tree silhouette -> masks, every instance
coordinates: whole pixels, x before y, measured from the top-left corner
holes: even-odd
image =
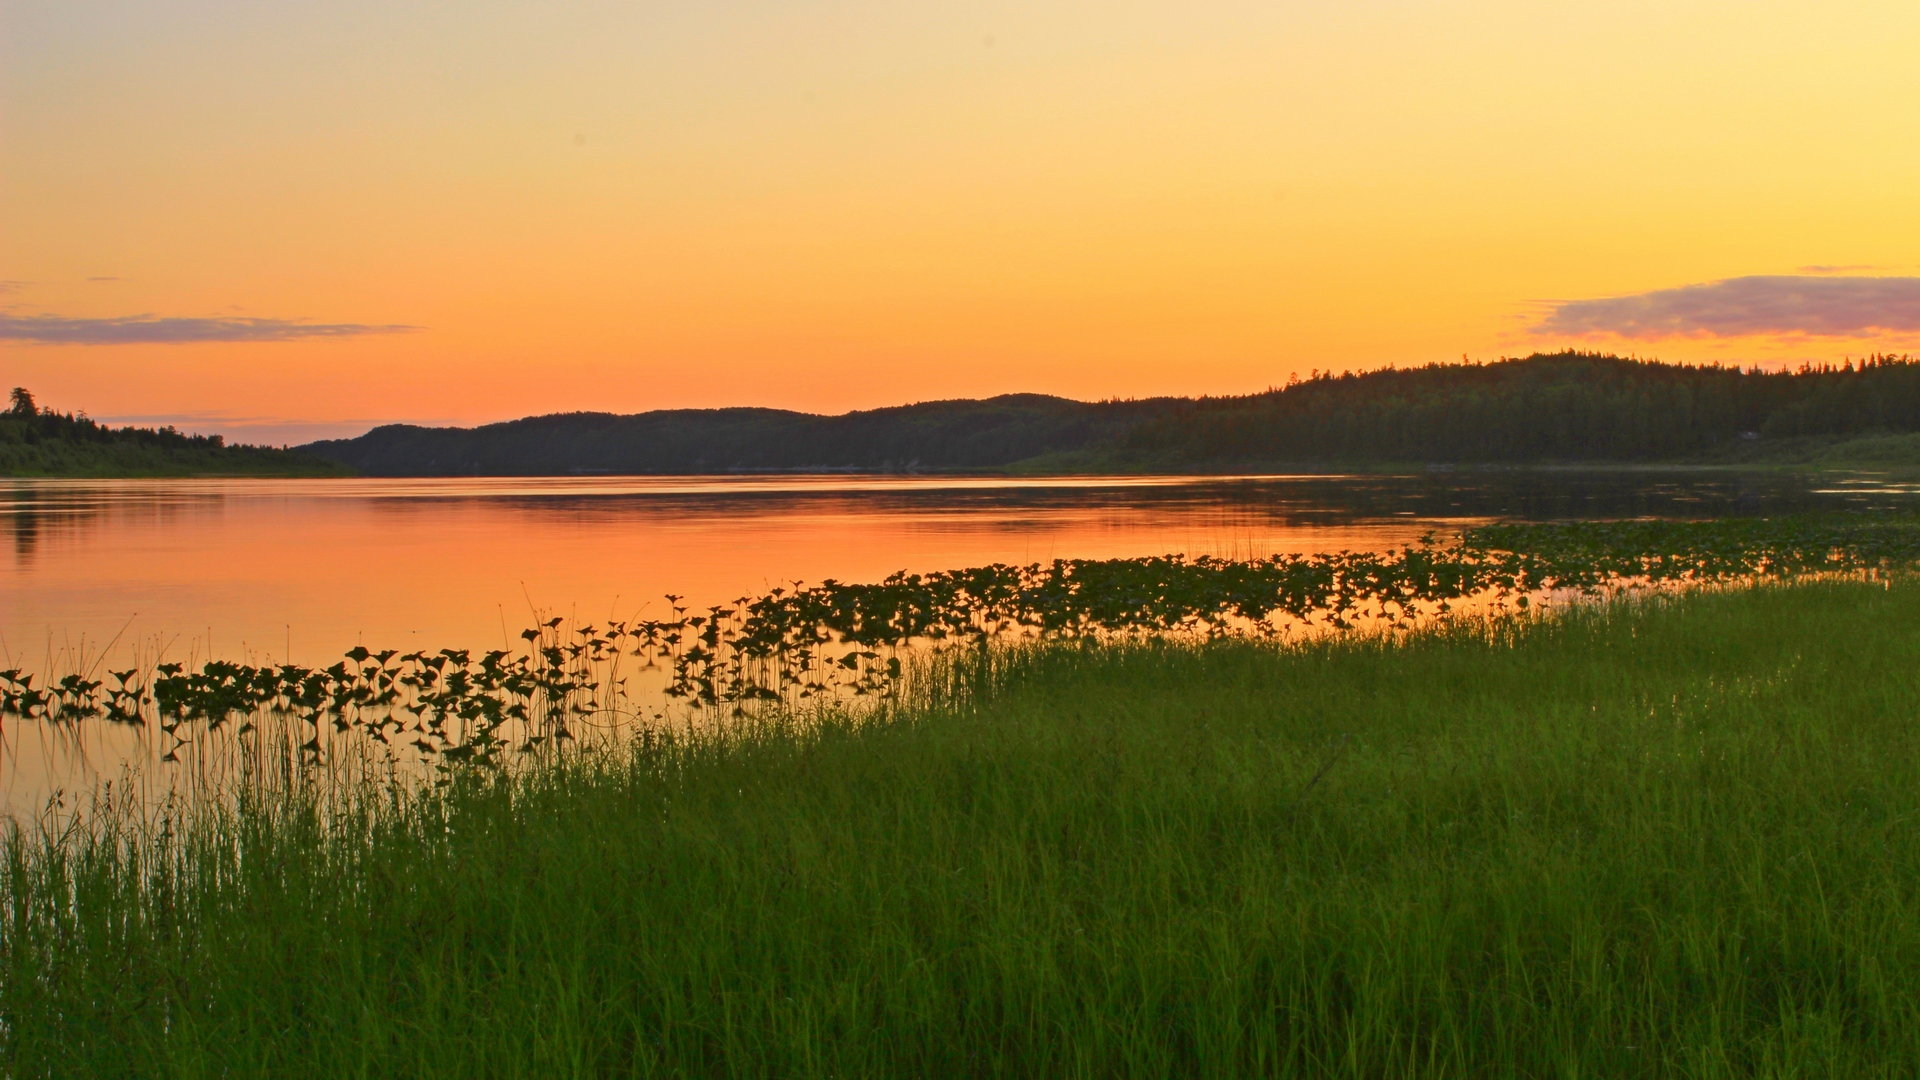
[[[1660,363],[1593,353],[1563,352],[1483,364],[1453,363],[1345,374],[1319,371],[1264,393],[1235,397],[1085,403],[1031,395],[935,402],[825,416],[766,409],[669,410],[626,416],[603,413],[554,414],[465,429],[388,425],[354,439],[314,444],[311,451],[374,475],[528,475],[582,473],[680,474],[727,471],[982,470],[1025,462],[1089,472],[1283,467],[1295,463],[1497,463],[1673,460],[1788,439],[1839,439],[1878,433],[1920,431],[1920,361],[1891,355],[1789,371]]]
[[[0,409],[0,476],[140,476],[212,474],[229,475],[337,475],[344,471],[337,465],[298,453],[246,445],[228,447],[221,436],[188,434],[169,427],[115,427],[99,423],[81,413],[63,412],[40,407],[25,387],[12,388],[7,409]]]

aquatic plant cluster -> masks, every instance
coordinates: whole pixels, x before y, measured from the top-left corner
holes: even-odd
[[[740,714],[759,702],[785,703],[894,694],[906,674],[901,650],[1025,640],[1103,641],[1144,637],[1279,637],[1307,627],[1402,626],[1469,601],[1523,608],[1539,595],[1897,570],[1920,565],[1920,516],[1835,515],[1818,517],[1497,525],[1382,553],[1287,554],[1247,560],[1182,555],[990,566],[923,574],[896,573],[878,584],[819,582],[692,612],[671,595],[669,617],[573,626],[556,617],[523,632],[519,650],[350,651],[328,668],[210,661],[193,671],[176,662],[91,676],[71,673],[42,686],[22,670],[0,670],[0,716],[154,726],[172,740],[162,758],[171,761],[195,736],[229,729],[245,735],[262,714],[305,724],[300,749],[317,759],[338,736],[359,735],[390,752],[441,764],[498,763],[505,751],[531,752],[576,737],[577,727],[614,731],[665,719],[667,703]]]

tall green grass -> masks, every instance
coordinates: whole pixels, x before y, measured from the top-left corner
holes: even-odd
[[[805,722],[579,754],[511,781],[476,778],[421,795],[369,786],[335,804],[298,789],[182,808],[161,822],[109,809],[15,832],[0,853],[0,1075],[16,1077],[1159,1076],[1911,1076],[1920,1048],[1920,584],[1818,583],[1651,599],[1378,639],[1279,647],[1230,642],[987,651],[946,670],[921,700],[866,723],[824,712]]]

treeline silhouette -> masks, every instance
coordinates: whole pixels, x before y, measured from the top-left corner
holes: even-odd
[[[258,475],[338,475],[348,471],[338,463],[301,452],[247,445],[227,445],[222,436],[186,434],[172,427],[109,426],[80,415],[41,408],[27,389],[17,386],[10,392],[8,408],[0,414],[0,476],[117,476],[227,474]]]
[[[1041,395],[1019,394],[980,400],[941,401],[828,416],[761,408],[659,411],[633,415],[574,413],[547,415],[467,429],[388,425],[354,439],[314,443],[302,448],[374,475],[530,475],[571,473],[680,474],[738,471],[840,471],[987,470],[1046,455],[1112,443],[1145,421],[1178,407],[1178,399],[1089,404]]]
[[[1785,371],[1683,365],[1572,351],[1480,365],[1461,363],[1312,377],[1260,395],[1192,401],[1133,429],[1114,447],[1118,458],[1175,462],[1246,461],[1398,461],[1503,462],[1665,459],[1695,455],[1742,441],[1920,431],[1920,361],[1891,355]]]
[[[1498,463],[1673,460],[1774,446],[1795,439],[1920,431],[1920,360],[1889,356],[1782,371],[1673,364],[1572,351],[1481,364],[1453,363],[1313,377],[1250,396],[1085,403],[1037,394],[938,402],[825,416],[771,409],[668,410],[633,415],[558,413],[469,429],[391,425],[357,438],[311,444],[304,449],[374,475],[686,474],[737,471],[875,471],[1228,469],[1253,466],[1382,463]]]

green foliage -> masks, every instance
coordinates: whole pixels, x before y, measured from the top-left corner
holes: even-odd
[[[1738,442],[1714,449],[1707,458],[1717,464],[1772,466],[1780,465],[1835,469],[1867,469],[1893,476],[1911,477],[1920,472],[1920,432],[1802,436]]]
[[[341,464],[299,452],[247,445],[226,446],[223,437],[184,434],[173,428],[110,427],[84,417],[41,409],[27,390],[17,387],[12,390],[10,410],[0,414],[0,476],[57,476],[90,477],[217,475],[267,475],[278,476],[345,475],[349,471]]]
[[[1280,647],[1248,643],[1034,646],[969,655],[921,699],[865,723],[840,715],[586,751],[515,778],[482,774],[431,792],[292,790],[176,809],[157,822],[123,808],[20,827],[0,845],[0,1073],[11,1077],[410,1076],[1526,1076],[1687,1077],[1908,1076],[1920,1054],[1920,845],[1910,825],[1920,814],[1920,585],[1809,584],[1578,608],[1552,619],[1500,618],[1417,634]]]

